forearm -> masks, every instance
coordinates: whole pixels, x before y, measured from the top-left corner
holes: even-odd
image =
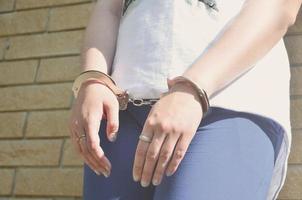
[[[291,0],[299,8],[293,8],[293,3],[291,4],[284,0],[271,0],[263,1],[252,0],[250,1],[246,1],[240,12],[228,23],[217,37],[209,49],[204,53],[185,71],[183,75],[188,77],[195,81],[200,87],[205,89],[210,99],[214,93],[215,93],[229,84],[233,80],[251,67],[275,45],[285,34],[289,26],[294,23],[292,11],[293,12],[297,13],[302,2],[298,0]]]
[[[119,13],[115,13],[108,9],[106,9],[100,5],[100,1],[99,0],[96,6],[95,6],[85,31],[84,40],[81,51],[81,71],[92,70],[90,69],[99,70],[108,74],[110,73],[115,51],[117,39],[120,20]]]

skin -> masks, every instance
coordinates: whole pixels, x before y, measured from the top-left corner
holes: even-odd
[[[246,0],[240,12],[225,27],[211,47],[196,60],[183,74],[193,80],[206,91],[210,99],[217,92],[228,84],[238,76],[247,70],[270,50],[285,34],[288,28],[295,23],[302,0]],[[159,185],[164,175],[173,175],[181,162],[201,120],[204,114],[195,92],[191,87],[180,84],[174,84],[168,93],[153,105],[145,122],[142,132],[152,138],[151,144],[140,140],[137,146],[133,166],[133,179],[140,182],[142,186],[147,187],[151,182],[155,185]],[[112,166],[99,145],[99,139],[97,133],[99,129],[99,119],[105,116],[108,120],[107,136],[110,140],[111,132],[118,131],[118,102],[112,92],[104,86],[95,82],[88,82],[79,90],[79,96],[73,104],[69,125],[72,140],[78,152],[92,169],[104,172],[107,166],[109,174]],[[85,40],[82,55],[82,70],[97,69],[107,73],[111,68],[116,42],[118,25],[121,14],[122,0],[102,0],[97,3],[86,32]],[[82,140],[81,144],[77,143],[75,138],[82,130],[86,131],[88,141]]]
[[[80,88],[77,99],[75,99],[72,106],[68,124],[71,140],[75,149],[88,166],[98,174],[110,175],[111,169],[111,164],[99,144],[98,130],[99,130],[101,118],[107,118],[106,132],[108,139],[118,130],[119,121],[118,114],[118,102],[112,91],[103,85],[91,81],[86,83]],[[114,56],[121,13],[122,4],[122,0],[99,0],[95,5],[85,32],[83,45],[81,51],[81,71],[91,70],[92,69],[101,71],[106,73],[110,72]],[[88,138],[78,143],[76,139],[84,130]]]
[[[183,74],[196,82],[200,87],[205,89],[210,97],[250,67],[254,63],[268,52],[283,36],[290,25],[294,24],[298,10],[301,5],[301,0],[270,0],[266,1],[256,0],[246,0],[242,9],[234,19],[226,25],[224,30],[216,41],[208,50],[208,51],[199,57]],[[195,133],[198,125],[202,116],[202,111],[190,94],[184,94],[180,91],[179,86],[175,86],[175,91],[158,101],[150,111],[142,132],[146,135],[154,138],[150,144],[143,141],[139,141],[136,152],[133,170],[134,179],[141,181],[142,186],[148,186],[152,180],[153,185],[159,185],[165,172],[167,175],[174,174],[184,156],[189,144]]]

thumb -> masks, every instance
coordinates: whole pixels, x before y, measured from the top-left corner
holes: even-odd
[[[119,107],[112,104],[109,105],[105,107],[107,120],[106,130],[107,134],[107,139],[108,137],[109,141],[113,142],[116,140],[118,128],[119,128]]]

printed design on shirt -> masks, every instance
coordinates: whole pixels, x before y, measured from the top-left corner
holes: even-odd
[[[127,9],[131,3],[135,1],[136,0],[124,0],[123,10],[123,14],[121,15],[124,15]]]
[[[212,9],[218,12],[219,10],[217,6],[217,2],[214,0],[198,0],[198,2],[200,2],[204,4],[208,9]],[[192,5],[192,1],[194,0],[184,0],[191,5]]]
[[[218,7],[217,6],[217,2],[214,0],[197,0],[203,3],[210,8],[215,9],[213,10],[219,11]]]
[[[217,4],[216,0],[198,0],[198,2],[200,2],[204,3],[207,7],[208,8],[216,10],[218,12],[219,10],[217,6]],[[126,11],[130,4],[134,2],[135,1],[137,0],[124,0],[123,10],[123,14],[121,15],[124,15]],[[188,3],[192,5],[192,0],[184,0]]]

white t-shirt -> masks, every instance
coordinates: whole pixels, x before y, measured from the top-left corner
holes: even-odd
[[[244,0],[216,0],[219,12],[207,7],[204,3],[194,0],[134,0],[128,7],[121,19],[116,50],[111,75],[118,85],[127,90],[132,98],[158,98],[160,93],[168,91],[166,77],[172,78],[182,74],[202,52],[207,50],[208,46],[231,18],[235,16],[240,10]],[[286,161],[276,165],[275,173],[279,173],[279,177],[274,177],[271,186],[270,196],[283,186],[287,169],[287,162],[290,150],[291,142],[290,103],[290,67],[287,52],[282,38],[275,46],[248,71],[210,99],[210,105],[241,111],[249,112],[269,117],[280,123],[286,132],[285,142],[286,148]]]

